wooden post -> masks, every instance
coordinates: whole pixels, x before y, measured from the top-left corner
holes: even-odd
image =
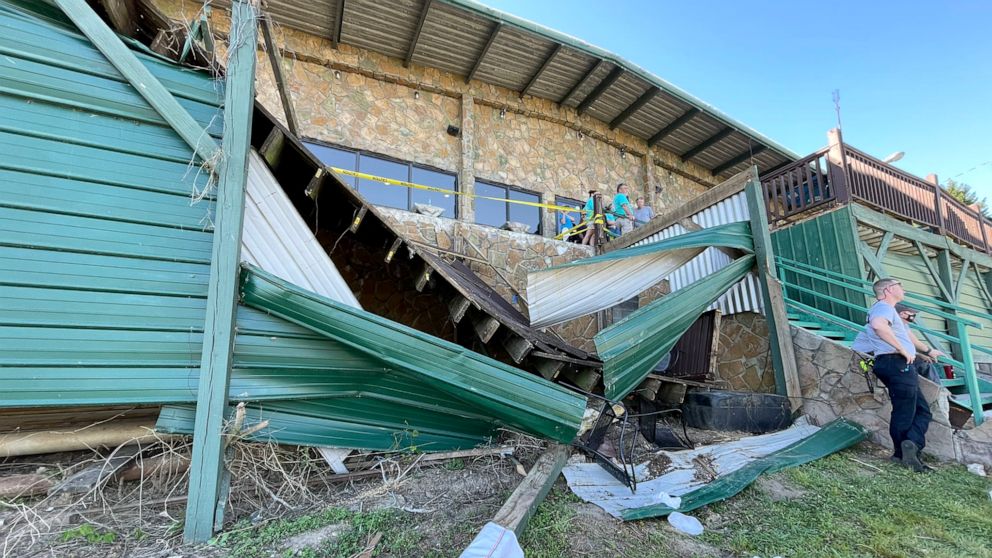
[[[273,33],[270,13],[261,18],[262,25],[261,29],[266,43],[269,60],[280,97],[289,130],[294,136],[299,137],[296,115],[288,85],[283,72],[281,55]]]
[[[598,192],[593,196],[593,217],[591,225],[594,229],[592,244],[596,253],[600,253],[604,238],[604,231],[606,224],[603,205],[602,194]]]
[[[218,498],[222,492],[224,412],[227,406],[233,351],[237,288],[251,124],[253,111],[257,34],[257,4],[253,1],[235,0],[232,4],[232,18],[225,98],[223,152],[217,196],[212,255],[199,381],[184,541],[192,543],[205,542],[213,535],[214,526],[222,524],[222,509],[218,507]]]
[[[831,186],[833,190],[837,202],[843,204],[851,201],[851,196],[850,185],[848,181],[849,176],[846,157],[841,130],[836,128],[828,131],[828,144],[829,150],[827,156],[827,160],[829,165],[828,174]]]
[[[569,447],[555,444],[540,456],[528,474],[507,500],[494,517],[493,522],[515,533],[517,537],[521,536],[528,522],[548,493],[551,489],[568,459]]]
[[[792,339],[781,284],[777,278],[772,242],[770,237],[765,205],[761,195],[761,190],[757,167],[752,167],[752,176],[745,187],[755,252],[757,272],[763,298],[764,311],[769,331],[769,342],[775,375],[777,394],[789,396],[794,411],[800,408],[802,404],[801,393]]]
[[[937,175],[935,173],[931,173],[926,176],[926,181],[933,185],[935,190],[935,210],[938,232],[939,234],[943,234],[944,228],[943,205],[943,189],[940,187]]]

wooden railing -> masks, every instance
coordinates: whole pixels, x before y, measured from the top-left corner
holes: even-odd
[[[936,232],[949,236],[963,244],[987,253],[992,253],[989,238],[992,234],[992,222],[978,211],[948,196],[941,187],[905,172],[844,143],[842,149],[824,148],[803,159],[761,177],[770,223],[777,224],[827,204],[861,203],[910,221],[932,227]]]

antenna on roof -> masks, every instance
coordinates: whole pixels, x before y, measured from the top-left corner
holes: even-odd
[[[832,91],[832,98],[834,105],[836,114],[837,124],[837,128],[840,129],[842,128],[841,121],[840,93],[839,88]]]

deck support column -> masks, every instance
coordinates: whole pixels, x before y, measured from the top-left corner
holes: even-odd
[[[212,254],[196,411],[184,540],[191,543],[206,542],[223,522],[223,507],[218,501],[221,496],[224,446],[223,430],[232,366],[239,266],[251,125],[253,112],[257,33],[257,4],[255,0],[234,0],[232,4],[232,18],[224,109],[224,134],[217,195]]]
[[[794,412],[802,406],[801,392],[791,333],[787,315],[782,284],[778,281],[765,204],[763,198],[757,168],[752,166],[751,175],[744,189],[749,211],[758,278],[762,293],[764,310],[769,332],[769,345],[775,376],[777,394],[789,396]]]

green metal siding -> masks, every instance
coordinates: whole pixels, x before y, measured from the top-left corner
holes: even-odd
[[[863,278],[865,274],[857,248],[859,240],[855,235],[854,219],[848,206],[774,232],[771,236],[776,255],[853,277]],[[864,307],[868,302],[864,296],[849,291],[838,286],[814,280],[792,272],[786,272],[787,280],[809,289]],[[849,308],[806,293],[790,292],[789,296],[805,304],[857,323],[864,323],[865,314]]]
[[[0,389],[4,394],[0,407],[82,404],[148,403],[191,400],[195,391],[206,284],[211,260],[210,197],[192,205],[190,195],[206,186],[206,176],[198,171],[193,153],[89,41],[44,3],[0,2],[0,268]],[[184,69],[139,52],[141,61],[178,97],[200,123],[218,134],[223,87],[206,73]],[[255,373],[240,377],[237,387],[246,396],[266,398],[277,384]],[[247,353],[274,342],[246,334],[240,344]],[[315,372],[308,370],[304,381],[314,383]],[[323,352],[312,361],[337,352]],[[327,365],[311,366],[324,372]]]

